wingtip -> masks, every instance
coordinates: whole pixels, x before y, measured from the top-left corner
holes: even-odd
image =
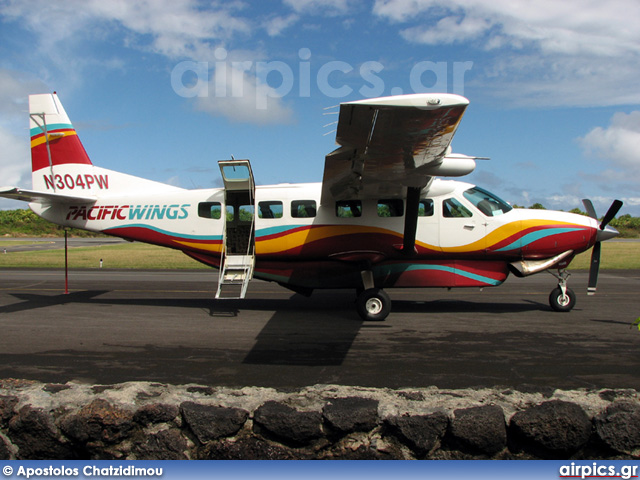
[[[419,93],[415,94],[408,94],[371,98],[355,101],[342,103],[345,105],[369,105],[407,107],[432,108],[437,108],[455,106],[465,106],[470,103],[468,99],[460,95],[444,93]]]

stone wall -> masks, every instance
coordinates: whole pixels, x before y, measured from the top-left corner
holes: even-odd
[[[282,391],[266,388],[216,388],[194,385],[179,386],[140,382],[113,385],[47,384],[22,380],[0,379],[0,459],[452,459],[635,459],[640,458],[640,403],[636,390],[537,391],[526,389],[490,389],[446,390],[434,388],[396,390],[326,385],[317,385],[297,391]]]

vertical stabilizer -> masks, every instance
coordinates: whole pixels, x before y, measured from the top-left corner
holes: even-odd
[[[54,175],[54,167],[69,164],[91,165],[91,162],[71,122],[58,98],[57,93],[49,94],[30,95],[29,101],[32,168],[34,187],[41,182],[42,174]]]

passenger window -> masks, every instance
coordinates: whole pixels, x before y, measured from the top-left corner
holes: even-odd
[[[242,205],[238,207],[237,212],[237,219],[236,216],[236,208],[232,205],[226,205],[226,218],[227,222],[233,222],[237,220],[239,222],[252,222],[254,214],[254,205]]]
[[[262,201],[264,202],[259,202],[258,207],[259,211],[258,214],[259,218],[269,219],[282,218],[283,214],[283,203],[280,201]]]
[[[388,200],[379,200],[377,207],[377,213],[379,217],[400,217],[404,215],[404,203],[402,199],[390,199]]]
[[[220,219],[222,210],[221,203],[217,202],[202,202],[198,204],[198,213],[199,217],[211,219]]]
[[[422,199],[419,205],[418,216],[428,217],[433,216],[434,212],[434,203],[432,199]]]
[[[295,218],[308,218],[315,217],[317,210],[316,205],[316,201],[312,200],[295,200],[291,202],[291,216]]]
[[[457,200],[454,198],[449,198],[443,202],[443,217],[448,218],[460,218],[471,217],[472,213]]]
[[[362,205],[360,200],[347,200],[343,201],[336,201],[336,216],[342,218],[360,217],[362,214]]]

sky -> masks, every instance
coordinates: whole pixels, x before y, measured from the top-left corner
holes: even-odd
[[[216,160],[250,158],[257,184],[321,182],[325,156],[335,148],[336,106],[343,102],[403,93],[442,92],[464,95],[471,101],[452,143],[453,152],[486,157],[464,181],[482,186],[515,205],[529,206],[537,202],[554,209],[582,208],[581,198],[591,198],[601,216],[616,197],[626,202],[620,213],[640,214],[640,1],[542,0],[243,0],[208,1],[188,0],[0,0],[0,186],[31,187],[27,95],[56,91],[94,164],[104,167],[186,188],[209,188],[222,186]],[[0,199],[0,208],[26,208],[21,202]]]

